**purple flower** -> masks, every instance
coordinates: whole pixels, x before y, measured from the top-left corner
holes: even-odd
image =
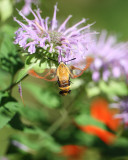
[[[72,16],[70,14],[67,18],[61,25],[58,25],[58,22],[56,18],[56,14],[58,10],[56,4],[54,7],[54,12],[53,17],[51,21],[49,21],[49,16],[44,19],[43,19],[40,14],[40,10],[38,9],[34,12],[30,9],[31,13],[33,14],[34,18],[33,20],[30,20],[25,17],[21,11],[19,11],[19,13],[22,17],[27,23],[28,24],[25,24],[15,18],[14,19],[21,27],[15,32],[16,36],[15,37],[15,44],[18,44],[25,49],[27,49],[30,54],[36,53],[38,47],[43,49],[42,53],[49,53],[54,55],[58,55],[57,56],[60,62],[61,59],[65,60],[69,60],[75,57],[77,61],[78,61],[86,57],[86,53],[89,50],[91,42],[92,42],[91,35],[97,33],[95,32],[90,33],[90,26],[93,24],[89,24],[85,26],[79,27],[81,25],[85,23],[86,21],[87,20],[83,19],[79,22],[72,26],[73,27],[66,28],[66,25],[69,20]]]
[[[22,13],[27,16],[28,15],[30,14],[30,10],[32,3],[37,4],[38,4],[38,0],[24,0],[25,2],[25,3],[22,9]],[[17,4],[18,3],[22,0],[16,0]]]
[[[21,81],[18,85],[18,90],[20,94],[21,98],[22,96],[22,92]]]
[[[15,140],[12,140],[12,144],[18,148],[24,151],[29,152],[30,149],[28,147],[21,143]]]
[[[115,118],[119,118],[123,120],[122,121],[127,128],[128,126],[128,96],[126,97],[125,98],[116,104],[116,108],[119,108],[120,110],[120,114],[116,114],[115,117]],[[119,99],[117,100],[119,101]]]
[[[23,97],[22,92],[22,90],[21,81],[18,85],[18,91],[19,91],[22,102],[24,105],[25,106]]]
[[[117,43],[117,40],[115,36],[111,36],[107,37],[107,33],[106,31],[102,31],[102,32],[99,37],[100,38],[94,37],[94,44],[92,48],[92,49],[89,50],[88,55],[92,55],[94,57],[94,61],[91,67],[91,69],[93,73],[92,77],[94,81],[98,81],[101,76],[103,80],[106,81],[110,78],[118,78],[122,75],[128,76],[128,64],[127,66],[128,60],[128,43]]]

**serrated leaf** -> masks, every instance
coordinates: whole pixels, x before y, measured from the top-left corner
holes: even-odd
[[[35,84],[29,83],[30,84],[26,83],[28,84],[24,84],[25,86],[38,101],[42,104],[46,106],[51,108],[55,108],[59,106],[60,104],[60,102],[57,94],[54,93],[50,90],[41,88],[40,86]]]

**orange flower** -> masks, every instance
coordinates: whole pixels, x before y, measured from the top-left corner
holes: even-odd
[[[91,113],[92,117],[93,117],[98,120],[99,120],[105,124],[111,129],[114,131],[117,130],[120,123],[120,119],[115,119],[114,117],[115,111],[110,110],[109,107],[109,106],[106,100],[104,99],[99,98],[92,102],[91,109]]]
[[[107,101],[101,98],[94,100],[92,104],[91,105],[91,116],[96,119],[102,122],[106,125],[112,130],[115,131],[117,130],[120,123],[120,120],[118,119],[114,119],[113,117],[115,113],[110,110],[108,105]],[[100,128],[97,126],[92,125],[88,125],[82,126],[75,123],[76,126],[81,130],[86,133],[94,135],[98,137],[107,144],[112,144],[116,138],[115,134],[112,133],[101,128]]]
[[[90,125],[86,126],[79,126],[79,127],[82,131],[87,133],[90,134],[94,135],[98,137],[107,144],[112,144],[116,138],[116,136],[114,134],[100,128],[96,126]]]

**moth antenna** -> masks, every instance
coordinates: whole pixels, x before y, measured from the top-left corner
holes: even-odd
[[[74,59],[71,59],[67,61],[64,62],[68,62],[76,59],[77,58],[72,58]]]
[[[21,99],[24,106],[25,108],[24,98],[23,100],[22,91],[21,81],[18,85],[18,90],[20,94]]]

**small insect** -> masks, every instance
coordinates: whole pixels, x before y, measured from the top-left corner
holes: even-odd
[[[56,69],[45,69],[44,74],[43,72],[44,76],[41,76],[37,74],[34,70],[30,70],[29,73],[30,75],[35,77],[38,78],[43,79],[47,81],[57,81],[60,91],[59,94],[63,95],[61,96],[66,96],[67,94],[71,92],[70,87],[70,78],[72,78],[73,79],[78,77],[82,75],[87,68],[89,67],[93,60],[93,58],[92,57],[88,57],[86,58],[85,67],[83,69],[77,68],[76,67],[71,65],[71,66],[68,67],[65,63],[76,59],[77,58],[74,58],[68,61],[63,62],[63,61],[60,62],[58,68]]]

